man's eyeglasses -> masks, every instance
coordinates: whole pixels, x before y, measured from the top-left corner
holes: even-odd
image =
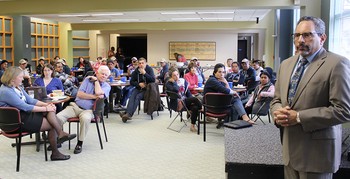
[[[307,39],[311,39],[314,35],[315,34],[320,35],[318,36],[322,35],[321,33],[313,32],[308,32],[304,33],[295,33],[291,35],[294,39],[294,40],[299,39],[300,36],[304,37],[302,38],[306,40]]]

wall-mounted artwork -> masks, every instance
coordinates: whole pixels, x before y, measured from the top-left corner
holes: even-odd
[[[169,42],[169,59],[171,60],[175,60],[174,53],[178,53],[184,55],[188,60],[192,58],[192,57],[196,57],[200,60],[216,60],[216,43],[214,42]]]

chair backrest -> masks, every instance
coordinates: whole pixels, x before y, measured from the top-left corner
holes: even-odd
[[[12,107],[0,107],[0,128],[3,132],[8,133],[15,132],[19,130],[21,126],[21,121],[20,112],[21,111],[16,108]]]
[[[231,103],[233,97],[231,94],[215,93],[206,93],[204,97],[205,104],[203,104],[207,107],[207,111],[213,113],[224,113],[231,108],[232,104]]]
[[[92,111],[93,109],[93,115],[94,113],[95,117],[100,117],[103,112],[104,108],[104,98],[97,98],[94,103],[93,107]]]
[[[178,93],[171,91],[166,91],[167,94],[170,99],[181,99],[180,95]]]
[[[87,71],[84,77],[84,79],[89,76],[94,76],[95,74],[95,72],[93,71]]]

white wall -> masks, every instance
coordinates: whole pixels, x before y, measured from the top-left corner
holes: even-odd
[[[161,58],[169,59],[169,41],[207,41],[216,42],[216,61],[200,61],[202,66],[208,64],[212,65],[218,63],[225,63],[227,58],[231,58],[236,59],[237,57],[237,40],[238,34],[228,31],[224,31],[220,32],[216,31],[215,32],[203,31],[197,30],[199,31],[190,31],[150,31],[147,36],[147,40],[148,64],[157,64],[157,61],[160,61]],[[191,57],[186,57],[187,59],[191,59]]]

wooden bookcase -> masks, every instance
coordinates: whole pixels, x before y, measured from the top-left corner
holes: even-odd
[[[90,49],[89,44],[89,32],[87,31],[72,31],[73,49],[73,65],[75,65],[78,61],[80,56],[84,58],[85,59],[90,59],[89,52]]]
[[[6,60],[12,64],[13,64],[14,56],[14,46],[13,27],[13,19],[9,17],[1,16],[0,17],[0,59],[2,59]]]
[[[59,25],[54,23],[44,22],[31,21],[31,39],[32,61],[35,61],[37,66],[39,58],[43,56],[48,63],[56,56],[59,56],[60,51],[59,48]]]

